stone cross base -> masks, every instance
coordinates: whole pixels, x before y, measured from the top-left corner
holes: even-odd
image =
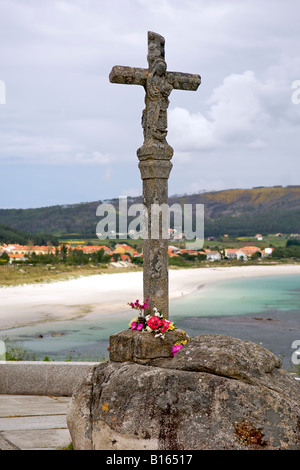
[[[109,359],[114,362],[132,362],[147,365],[145,364],[153,365],[158,364],[161,359],[173,358],[172,351],[173,345],[178,342],[188,340],[187,334],[182,329],[175,329],[165,333],[165,337],[163,339],[158,337],[156,338],[154,333],[150,333],[146,331],[125,330],[110,336]]]

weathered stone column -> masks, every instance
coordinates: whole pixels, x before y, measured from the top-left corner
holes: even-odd
[[[172,165],[169,159],[156,159],[152,156],[145,160],[141,160],[139,166],[143,183],[143,203],[147,212],[147,232],[148,236],[143,240],[143,283],[144,297],[149,299],[150,312],[152,312],[154,307],[162,311],[165,318],[168,318],[169,311],[168,292],[168,239],[163,238],[162,216],[158,222],[158,226],[159,238],[153,238],[152,230],[154,221],[152,220],[153,214],[151,210],[155,205],[160,206],[163,204],[168,204],[168,180]],[[139,159],[142,152],[138,151]]]

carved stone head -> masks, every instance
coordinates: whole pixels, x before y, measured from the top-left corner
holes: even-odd
[[[149,70],[150,68],[151,72],[154,66],[154,62],[158,59],[160,59],[164,61],[165,57],[165,39],[160,35],[156,33],[152,32],[148,32],[148,54],[147,58],[149,66]]]

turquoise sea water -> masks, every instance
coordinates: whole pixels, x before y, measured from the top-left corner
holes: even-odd
[[[251,278],[223,281],[211,284],[190,295],[178,300],[174,301],[170,307],[171,315],[175,318],[180,318],[188,313],[189,316],[221,316],[251,314],[256,314],[275,309],[282,311],[300,310],[300,275],[294,276],[275,276],[255,278]]]
[[[280,276],[241,279],[218,282],[204,286],[196,292],[171,302],[170,307],[170,319],[174,321],[179,328],[185,329],[190,336],[206,333],[219,333],[231,335],[257,342],[271,349],[276,354],[290,355],[291,341],[300,339],[300,275]],[[128,327],[128,323],[134,315],[129,308],[128,312],[117,314],[105,319],[93,315],[80,319],[46,323],[3,331],[0,332],[0,339],[7,338],[11,346],[18,345],[35,354],[37,359],[41,359],[48,355],[51,360],[100,360],[108,355],[109,336]]]

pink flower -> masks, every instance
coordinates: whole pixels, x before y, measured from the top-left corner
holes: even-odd
[[[137,329],[137,323],[136,322],[132,322],[131,326],[131,330],[133,330]]]
[[[174,345],[172,348],[172,355],[175,356],[175,354],[184,346],[180,344],[176,344],[178,345]]]
[[[160,329],[161,332],[163,333],[167,331],[171,322],[165,319],[162,320],[163,324]]]
[[[144,309],[148,308],[149,306],[148,302],[149,300],[150,299],[146,299],[144,303],[141,305],[139,305],[139,308]]]
[[[138,299],[134,302],[130,302],[129,305],[134,309],[138,309],[143,310],[149,307],[149,303],[148,305],[149,298],[148,300],[147,298],[143,304],[140,303]]]
[[[141,331],[143,328],[143,324],[140,324],[136,327],[137,331]]]
[[[147,325],[152,329],[155,330],[162,326],[163,323],[158,317],[154,316],[147,321]]]

